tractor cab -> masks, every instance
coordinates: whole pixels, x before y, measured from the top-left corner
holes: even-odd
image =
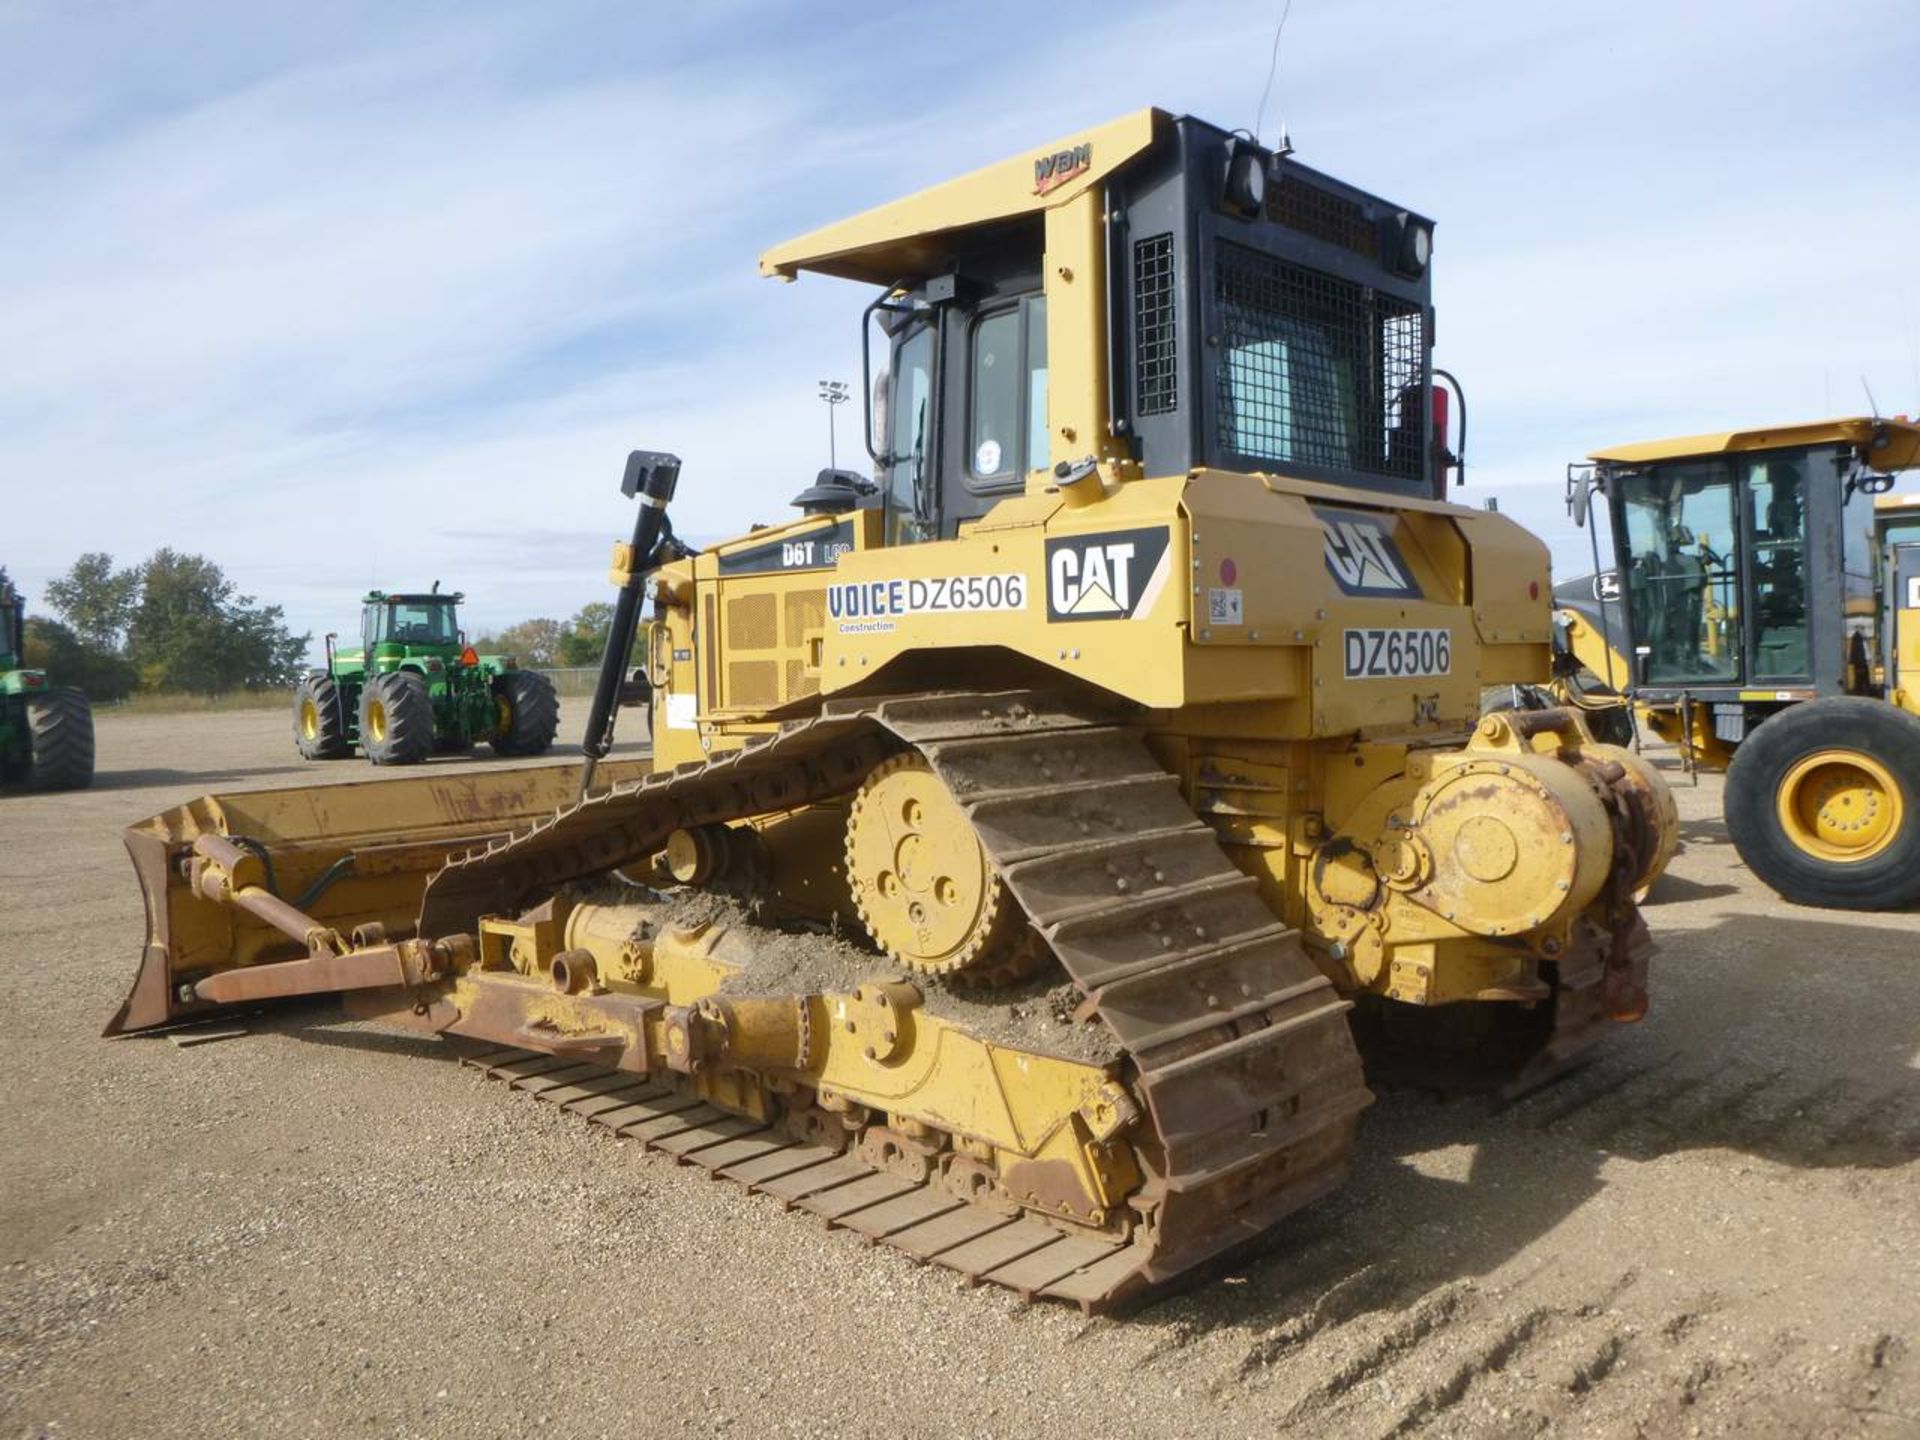
[[[363,642],[369,656],[381,647],[400,647],[406,651],[423,650],[440,651],[460,649],[464,642],[458,623],[457,610],[462,594],[391,594],[375,591],[365,596],[362,625]]]

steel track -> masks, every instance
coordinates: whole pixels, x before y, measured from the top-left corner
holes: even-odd
[[[667,1084],[519,1051],[485,1062],[522,1085],[669,1153],[975,1279],[1099,1309],[1205,1261],[1337,1186],[1344,1178],[1357,1115],[1370,1101],[1340,996],[1231,861],[1135,731],[1101,710],[1051,693],[926,694],[875,702],[837,702],[748,748],[599,794],[518,836],[454,858],[428,888],[420,933],[435,936],[470,929],[478,916],[651,856],[674,829],[794,808],[850,791],[879,760],[908,746],[925,756],[969,815],[996,869],[1127,1056],[1123,1073],[1143,1112],[1131,1136],[1149,1179],[1131,1201],[1130,1224],[1102,1234],[962,1198],[933,1178],[918,1183],[724,1113]],[[615,1087],[572,1095],[580,1084]]]

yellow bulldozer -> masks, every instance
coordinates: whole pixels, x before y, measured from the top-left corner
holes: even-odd
[[[1569,469],[1569,507],[1577,523],[1608,530],[1616,567],[1595,573],[1588,596],[1563,595],[1558,619],[1568,660],[1557,698],[1596,710],[1613,691],[1629,697],[1642,727],[1678,748],[1688,768],[1725,771],[1727,830],[1745,864],[1776,892],[1797,903],[1866,910],[1898,909],[1920,902],[1920,496],[1891,494],[1897,474],[1920,465],[1920,424],[1875,416],[1749,429],[1613,447]]]
[[[799,498],[800,515],[695,552],[667,521],[681,466],[666,452],[634,452],[622,483],[638,518],[611,565],[620,598],[578,770],[552,766],[207,797],[132,827],[127,839],[149,902],[146,960],[111,1033],[175,1023],[280,996],[343,992],[353,1013],[458,1038],[485,1072],[714,1173],[967,1277],[1100,1309],[1183,1273],[1338,1185],[1369,1093],[1361,1059],[1401,1058],[1455,1084],[1532,1085],[1646,1008],[1647,933],[1635,901],[1673,852],[1676,815],[1658,774],[1565,709],[1480,718],[1482,686],[1545,674],[1551,630],[1546,549],[1502,516],[1446,503],[1445,412],[1432,385],[1431,221],[1202,121],[1146,110],[824,228],[764,255],[769,277],[834,276],[864,285],[872,478],[829,470]],[[623,701],[650,696],[652,759],[604,762]]]

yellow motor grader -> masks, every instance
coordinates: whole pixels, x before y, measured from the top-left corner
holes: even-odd
[[[146,962],[111,1032],[169,1024],[277,996],[344,992],[354,1013],[461,1038],[485,1071],[677,1157],[969,1277],[1100,1308],[1190,1269],[1339,1184],[1366,1103],[1360,1046],[1491,1084],[1529,1085],[1646,1007],[1647,934],[1634,901],[1675,847],[1675,813],[1659,778],[1628,751],[1596,743],[1572,709],[1478,717],[1483,686],[1546,675],[1551,630],[1546,549],[1502,516],[1444,502],[1449,465],[1431,371],[1430,221],[1202,121],[1147,110],[824,228],[763,256],[768,276],[833,275],[865,285],[873,479],[830,471],[800,497],[799,516],[693,553],[666,522],[681,465],[668,453],[635,452],[622,485],[639,517],[611,566],[620,597],[579,771],[557,767],[208,797],[133,827],[127,838],[149,902]],[[653,761],[604,763],[622,701],[651,693]]]
[[[1743,861],[1771,888],[1795,903],[1864,910],[1894,910],[1920,903],[1920,496],[1890,494],[1900,473],[1920,466],[1920,425],[1900,417],[1863,416],[1722,432],[1613,447],[1568,470],[1568,501],[1575,523],[1607,530],[1617,568],[1593,575],[1589,599],[1562,597],[1558,698],[1585,707],[1590,727],[1620,722],[1630,702],[1641,726],[1677,748],[1689,770],[1725,770],[1727,829]]]

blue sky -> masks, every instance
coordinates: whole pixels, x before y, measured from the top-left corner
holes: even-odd
[[[846,6],[749,4],[93,4],[0,0],[0,553],[31,594],[86,548],[133,560],[163,544],[205,552],[303,629],[350,628],[361,586],[459,586],[479,627],[603,599],[606,548],[631,522],[616,486],[627,449],[668,448],[684,456],[679,529],[712,536],[777,518],[827,457],[819,377],[857,378],[860,287],[809,277],[790,287],[757,278],[759,251],[822,223],[1146,104],[1251,126],[1280,4]],[[1610,442],[1863,409],[1863,374],[1884,411],[1920,412],[1920,45],[1909,4],[1464,4],[1294,0],[1265,137],[1284,117],[1303,160],[1436,217],[1437,359],[1463,378],[1471,410],[1469,503],[1489,497],[1552,540],[1562,574],[1587,567],[1558,499],[1565,461]]]

